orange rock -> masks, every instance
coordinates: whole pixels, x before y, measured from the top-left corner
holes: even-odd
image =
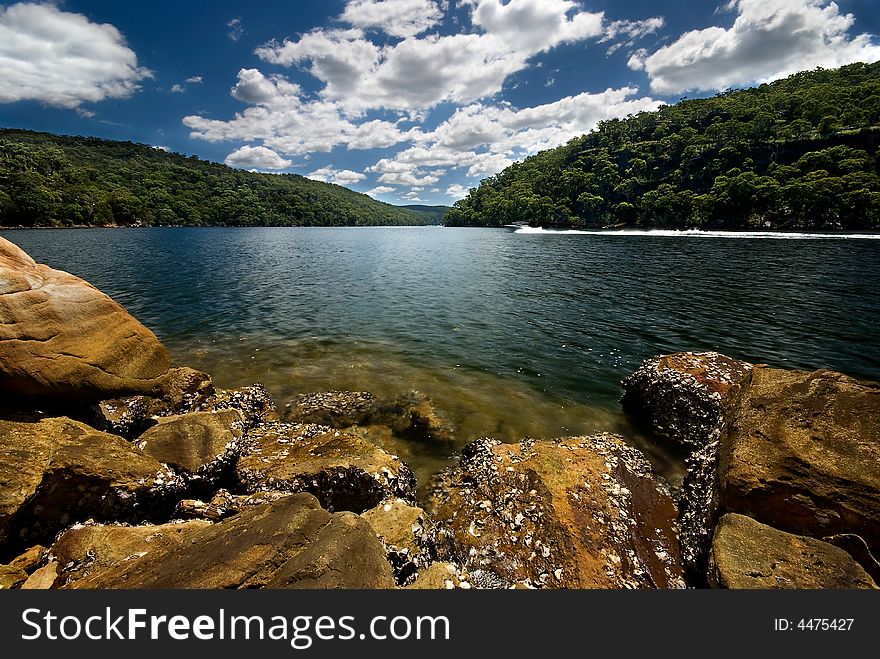
[[[37,263],[12,243],[0,237],[0,392],[15,396],[48,396],[78,399],[99,399],[125,394],[151,391],[170,367],[170,357],[155,335],[125,311],[123,307],[82,279]]]

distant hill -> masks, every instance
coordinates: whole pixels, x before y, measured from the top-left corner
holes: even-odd
[[[434,217],[377,201],[368,196],[335,185],[313,181],[298,175],[279,175],[252,173],[138,144],[85,137],[72,137],[0,128],[0,226],[136,225],[141,226],[185,225],[190,226],[329,226],[422,225],[436,223]]]
[[[735,229],[750,228],[880,230],[880,181],[878,159],[880,144],[880,65],[853,64],[839,69],[804,72],[757,88],[726,92],[709,99],[685,101],[624,119],[601,122],[595,131],[556,149],[542,152],[488,179],[445,216],[447,226],[499,226],[521,221],[547,227],[594,227],[626,225],[645,227]]]
[[[415,205],[403,205],[402,208],[419,213],[430,216],[433,224],[442,224],[446,214],[451,208],[450,206],[436,205],[438,206]]]

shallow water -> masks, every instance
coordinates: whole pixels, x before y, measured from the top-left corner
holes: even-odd
[[[0,231],[40,261],[83,277],[118,300],[161,337],[177,361],[209,372],[222,387],[263,382],[281,406],[296,393],[329,390],[367,390],[389,396],[416,390],[429,395],[442,415],[456,427],[460,445],[482,435],[506,440],[619,430],[651,454],[656,464],[675,481],[678,460],[641,439],[618,414],[619,382],[649,355],[680,350],[717,350],[736,357],[786,367],[828,367],[871,379],[880,379],[880,316],[876,291],[880,290],[880,240],[753,235],[735,240],[710,240],[717,236],[674,233],[598,234],[431,228],[382,228],[374,229],[181,229]],[[397,442],[390,447],[412,463],[421,480],[447,462],[449,450]]]

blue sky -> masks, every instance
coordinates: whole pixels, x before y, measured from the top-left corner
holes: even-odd
[[[556,146],[592,129],[601,120],[655,108],[660,104],[783,77],[799,70],[880,60],[880,9],[875,0],[731,0],[714,2],[570,0],[300,0],[248,2],[65,0],[57,3],[0,3],[0,126],[136,141],[246,169],[296,173],[344,185],[391,203],[452,203],[482,179],[539,150]]]

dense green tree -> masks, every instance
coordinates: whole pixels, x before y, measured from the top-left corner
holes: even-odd
[[[482,182],[445,217],[448,226],[496,226],[523,221],[547,227],[599,227],[623,223],[645,227],[736,229],[754,228],[880,230],[880,64],[852,64],[841,69],[808,71],[752,89],[728,91],[711,98],[686,101],[648,113],[601,122],[594,131],[559,148],[537,154]]]
[[[433,224],[442,221],[441,209],[421,210],[392,206],[339,186],[317,182],[295,175],[255,174],[137,144],[78,137],[70,137],[0,128],[0,226],[134,225],[139,226],[344,226]]]

